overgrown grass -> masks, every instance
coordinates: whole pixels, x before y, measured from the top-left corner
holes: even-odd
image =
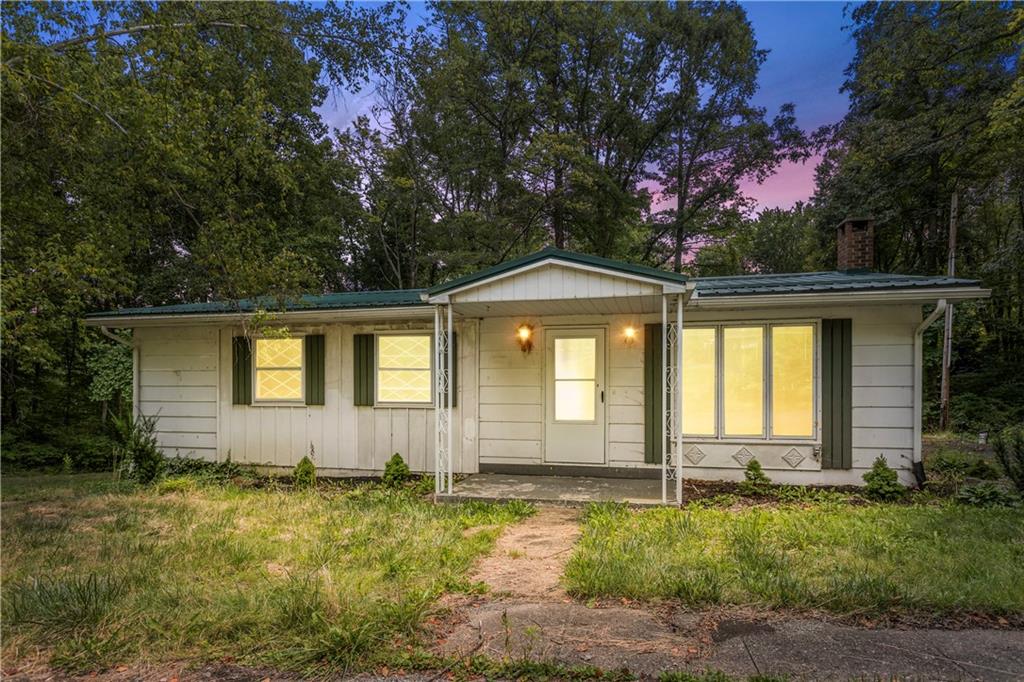
[[[527,504],[432,505],[405,491],[389,491],[370,486],[335,493],[240,489],[230,485],[195,484],[142,488],[94,476],[37,476],[3,479],[3,658],[9,663],[42,653],[52,665],[77,671],[136,661],[211,660],[228,656],[242,663],[302,671],[343,671],[363,666],[416,640],[418,628],[441,592],[477,590],[468,580],[468,568],[476,557],[490,550],[501,527],[533,512]]]
[[[733,604],[824,609],[842,614],[863,613],[927,612],[943,615],[965,612],[999,615],[1024,614],[1024,514],[1020,510],[967,508],[953,505],[859,506],[828,504],[812,507],[753,508],[739,512],[704,508],[636,510],[607,504],[588,507],[582,538],[568,564],[565,579],[570,592],[580,597],[677,598],[690,605]]]

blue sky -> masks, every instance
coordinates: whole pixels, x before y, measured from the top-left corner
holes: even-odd
[[[844,79],[844,71],[855,53],[852,37],[842,28],[850,22],[844,14],[845,2],[743,2],[760,47],[770,51],[761,71],[755,104],[767,108],[770,115],[786,102],[795,103],[798,123],[808,131],[840,120],[847,110],[847,98],[838,91]],[[802,164],[786,164],[762,185],[748,184],[744,190],[757,200],[760,207],[791,207],[796,201],[805,200],[813,194],[813,174],[816,158]],[[344,127],[357,115],[368,112],[373,100],[372,91],[329,99],[320,110],[331,127]],[[423,3],[411,3],[410,23],[415,23],[425,12]]]

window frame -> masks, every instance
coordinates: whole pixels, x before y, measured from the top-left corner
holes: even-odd
[[[389,408],[405,408],[434,409],[436,401],[436,381],[435,370],[436,358],[434,334],[429,330],[390,330],[385,332],[374,332],[374,351],[373,355],[374,369],[374,407]],[[428,401],[421,402],[399,401],[384,401],[380,399],[380,353],[379,349],[380,339],[385,336],[404,336],[408,337],[423,336],[427,337],[429,346],[428,361],[428,369],[430,376],[430,397]],[[398,368],[416,371],[424,371],[420,368]]]
[[[293,333],[286,337],[267,336],[263,335],[255,337],[252,342],[251,366],[252,380],[252,400],[251,405],[256,406],[273,407],[277,406],[294,407],[306,405],[306,375],[307,361],[306,354],[305,333]],[[280,339],[298,340],[300,344],[300,365],[298,369],[300,373],[300,397],[296,399],[258,399],[258,372],[260,368],[258,364],[258,345],[261,340],[282,340]],[[263,369],[276,369],[271,366]]]
[[[741,444],[753,442],[766,442],[780,444],[816,444],[821,442],[821,383],[820,318],[796,318],[779,321],[761,320],[733,320],[726,322],[696,322],[688,325],[684,320],[683,329],[700,328],[715,328],[715,384],[716,396],[715,435],[682,434],[684,441],[694,443],[712,443]],[[812,330],[812,393],[812,434],[808,436],[777,435],[774,431],[772,396],[772,328],[778,326],[810,326]],[[724,329],[729,327],[762,327],[762,358],[763,368],[762,397],[762,431],[760,435],[725,435],[724,356]]]

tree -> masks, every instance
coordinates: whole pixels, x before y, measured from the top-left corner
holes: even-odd
[[[131,3],[16,4],[4,10],[2,41],[3,245],[3,382],[5,426],[18,423],[27,410],[46,415],[39,393],[52,377],[60,376],[64,385],[63,422],[70,423],[76,394],[87,380],[82,361],[90,334],[80,326],[83,312],[112,306],[242,298],[265,293],[280,297],[338,285],[341,237],[359,204],[351,194],[337,191],[351,171],[341,161],[316,110],[331,88],[356,87],[385,62],[389,31],[399,19],[388,6],[374,11],[331,4]]]
[[[763,181],[783,159],[806,159],[807,140],[796,126],[793,105],[784,105],[771,123],[765,119],[766,111],[749,103],[757,87],[757,75],[767,53],[757,48],[753,32],[742,8],[734,4],[700,4],[676,3],[667,19],[665,35],[669,51],[665,62],[667,89],[659,98],[668,124],[654,154],[655,165],[650,177],[662,187],[662,201],[672,201],[675,205],[652,215],[651,232],[646,247],[646,257],[658,263],[671,262],[674,271],[681,272],[684,256],[696,245],[725,235],[730,211],[745,211],[750,203],[740,190],[740,181],[749,178]]]

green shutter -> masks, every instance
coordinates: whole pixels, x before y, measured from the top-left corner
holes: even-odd
[[[454,358],[454,363],[451,371],[450,382],[450,386],[456,388],[452,396],[452,407],[457,407],[458,367],[458,334],[453,330],[451,339],[452,349],[452,354]],[[447,406],[447,392],[442,397],[443,405]],[[444,358],[444,365],[447,366],[447,354]]]
[[[663,396],[661,383],[663,374],[662,357],[662,324],[645,324],[643,340],[644,346],[644,410],[645,440],[645,462],[654,464],[661,463],[664,449],[664,442],[661,437],[662,431],[661,417]]]
[[[354,406],[373,406],[375,397],[374,356],[374,334],[355,334],[353,338],[354,342]]]
[[[308,335],[304,337],[305,367],[305,389],[306,397],[305,401],[307,405],[325,405],[325,335]]]
[[[248,405],[252,403],[252,356],[250,340],[245,335],[232,338],[232,403],[236,405]]]
[[[822,321],[821,339],[822,349],[822,445],[821,460],[823,469],[852,469],[852,319],[827,319]]]

